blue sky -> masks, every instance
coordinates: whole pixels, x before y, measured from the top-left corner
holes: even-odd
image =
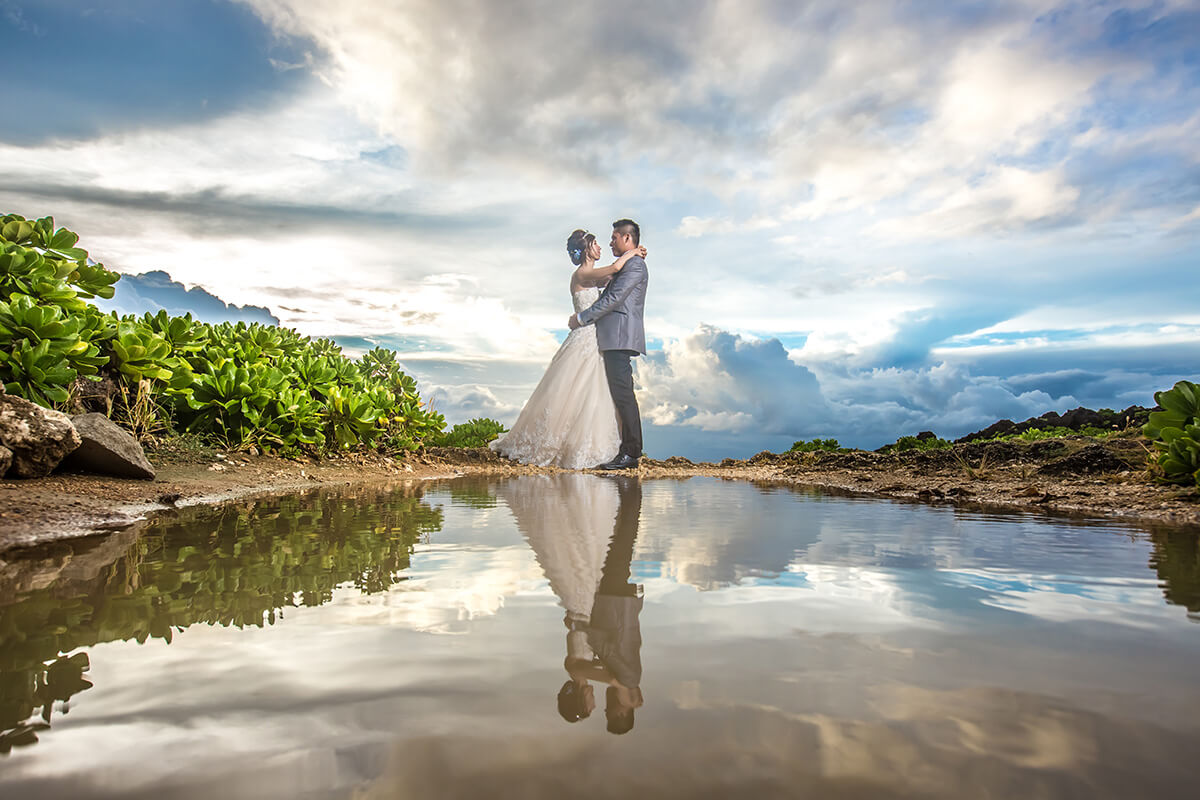
[[[159,270],[232,306],[264,308],[287,325],[360,348],[376,342],[396,349],[452,422],[481,414],[511,421],[561,339],[569,307],[564,239],[577,226],[606,234],[611,220],[628,215],[642,222],[652,272],[647,324],[655,349],[637,368],[650,455],[742,456],[816,435],[872,447],[922,429],[954,437],[992,422],[1072,407],[1141,404],[1200,365],[1200,47],[1200,3],[797,3],[778,0],[547,3],[450,0],[344,4],[333,0],[131,0],[104,3],[0,0],[0,53],[12,98],[0,123],[0,208],[31,216],[50,214],[79,233],[95,258],[129,275]],[[154,294],[131,283],[122,307],[168,305],[169,280],[156,277]]]

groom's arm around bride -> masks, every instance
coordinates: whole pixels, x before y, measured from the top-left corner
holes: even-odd
[[[597,324],[597,336],[601,337],[603,331],[608,333],[607,339],[610,343],[631,345],[619,348],[606,348],[604,338],[599,341],[600,349],[631,349],[644,354],[645,348],[642,321],[645,293],[648,283],[648,270],[645,260],[640,256],[632,256],[624,268],[613,276],[606,289],[593,305],[573,316],[569,324],[572,329],[589,324]],[[637,318],[622,320],[616,330],[607,330],[610,326],[598,324],[600,320],[610,314]],[[628,324],[636,321],[636,331]],[[628,328],[627,332],[619,329]]]

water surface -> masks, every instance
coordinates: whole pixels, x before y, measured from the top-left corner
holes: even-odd
[[[1195,531],[835,497],[785,487],[708,479],[646,481],[595,475],[559,475],[310,493],[179,515],[132,532],[9,555],[0,567],[0,791],[4,797],[631,797],[817,796],[822,797],[1194,797],[1200,736],[1200,552]]]

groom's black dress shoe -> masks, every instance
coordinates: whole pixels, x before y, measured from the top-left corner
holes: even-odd
[[[615,470],[636,469],[638,465],[638,458],[623,454],[618,456],[609,462],[599,465],[594,469],[603,470]]]

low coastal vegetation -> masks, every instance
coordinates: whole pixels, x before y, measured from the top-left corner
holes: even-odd
[[[392,452],[415,450],[424,445],[463,447],[482,446],[505,430],[495,420],[477,419],[445,431],[445,418],[419,396],[416,381],[403,371],[395,353],[378,347],[354,359],[329,339],[312,339],[287,328],[258,324],[210,324],[165,313],[120,316],[102,311],[88,300],[113,297],[119,274],[90,261],[75,233],[55,226],[51,216],[31,221],[13,213],[0,219],[0,379],[6,391],[45,406],[71,412],[101,410],[142,439],[161,433],[194,433],[227,448],[281,453],[368,448]]]
[[[923,432],[915,436],[909,435],[900,437],[896,442],[880,448],[878,452],[897,452],[939,450],[949,449],[953,446],[951,442],[936,436],[931,432]]]
[[[1087,442],[1123,441],[1136,448],[1138,442],[1151,478],[1163,483],[1200,487],[1200,385],[1181,380],[1173,388],[1155,393],[1156,409],[1133,406],[1124,410],[1076,408],[1062,415],[1052,412],[1019,423],[1001,420],[984,429],[950,441],[928,431],[899,437],[896,442],[879,447],[874,453],[881,455],[934,455],[941,453],[960,467],[964,475],[976,481],[988,476],[988,452],[999,452],[987,445],[1010,443],[1049,443],[1065,439]],[[836,439],[799,440],[783,455],[804,457],[810,461],[832,454],[867,455],[864,451],[842,447]],[[1037,456],[1060,452],[1041,448]],[[1128,452],[1121,457],[1126,466],[1130,466]]]
[[[789,451],[790,452],[806,453],[811,452],[848,452],[849,448],[842,448],[837,439],[831,438],[823,439],[815,438],[809,441],[798,441],[793,444]]]

